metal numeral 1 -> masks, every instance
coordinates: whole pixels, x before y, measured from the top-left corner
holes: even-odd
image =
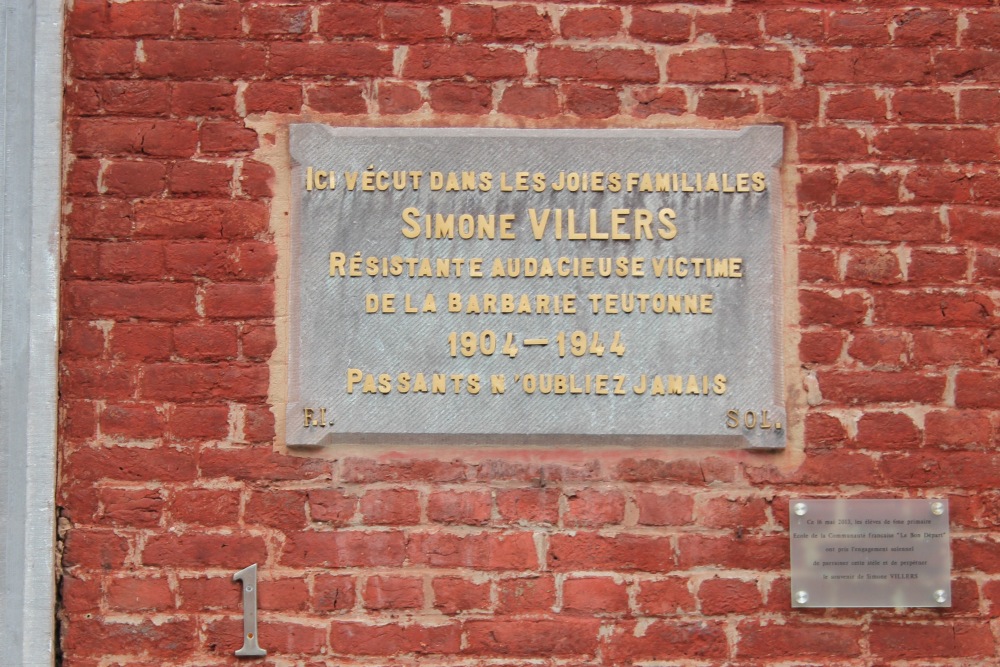
[[[258,643],[257,622],[257,565],[253,564],[234,574],[233,580],[242,582],[243,600],[243,646],[234,652],[237,657],[261,657],[267,655],[267,651],[261,648]]]

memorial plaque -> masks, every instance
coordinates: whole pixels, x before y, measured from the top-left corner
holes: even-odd
[[[951,562],[948,500],[808,500],[792,500],[790,513],[792,602],[795,607],[951,607]]]
[[[781,448],[785,440],[780,328],[780,235],[782,128],[758,125],[736,131],[644,130],[356,129],[302,123],[291,127],[290,317],[286,441],[290,446],[343,443],[569,443],[600,442]]]

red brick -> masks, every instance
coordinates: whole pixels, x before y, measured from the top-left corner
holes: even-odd
[[[492,510],[492,499],[489,491],[439,491],[430,493],[428,499],[427,514],[430,521],[441,523],[447,523],[471,525],[483,525],[489,522]]]
[[[974,128],[949,128],[920,127],[916,128],[892,128],[876,133],[872,144],[880,154],[888,159],[913,160],[938,162],[947,160],[961,162],[995,160],[998,154],[997,139],[994,133]]]
[[[182,405],[175,407],[169,418],[169,431],[175,438],[184,439],[222,439],[227,435],[229,410],[227,406],[186,406]]]
[[[873,654],[888,660],[929,658],[970,657],[986,657],[995,655],[995,648],[992,634],[986,625],[979,623],[955,621],[940,624],[920,623],[873,623],[871,630],[871,649]]]
[[[889,49],[870,48],[862,49],[815,51],[807,54],[805,63],[802,68],[805,82],[815,84],[841,83],[845,84],[906,85],[923,85],[931,82],[931,64],[930,53],[924,49],[901,48]]]
[[[77,159],[70,165],[66,180],[67,193],[75,195],[91,196],[99,194],[98,187],[99,174],[102,166],[100,161],[95,159]]]
[[[501,614],[514,614],[550,611],[555,604],[555,582],[551,576],[533,576],[510,579],[503,579],[498,582],[498,605],[497,612]]]
[[[799,151],[801,159],[806,162],[831,163],[838,163],[849,160],[866,158],[868,154],[867,142],[863,134],[859,131],[854,129],[831,127],[823,127],[799,130]]]
[[[225,117],[234,115],[235,111],[236,91],[236,86],[229,82],[180,81],[172,84],[171,111],[180,116]]]
[[[562,520],[566,526],[595,526],[619,524],[624,520],[625,510],[625,498],[619,491],[602,491],[591,489],[585,489],[579,491],[566,493],[567,508]]]
[[[862,416],[858,423],[854,446],[869,449],[911,449],[920,447],[922,443],[922,435],[920,430],[910,417],[903,413],[887,412],[868,412]]]
[[[139,71],[142,76],[155,79],[167,77],[179,79],[223,78],[232,79],[257,76],[265,70],[266,53],[263,45],[220,40],[204,41],[173,41],[145,40],[143,46],[146,58],[139,65]],[[272,56],[276,55],[273,46]]]
[[[468,646],[464,652],[475,655],[531,656],[567,656],[592,654],[597,647],[600,624],[599,619],[525,620],[469,620],[465,625]]]
[[[83,613],[91,613],[99,607],[102,597],[100,582],[96,579],[86,579],[75,577],[67,573],[61,576],[59,582],[59,591],[64,611],[70,614]]]
[[[845,273],[845,283],[856,285],[888,285],[897,284],[903,281],[903,276],[899,256],[890,250],[860,248],[851,251]]]
[[[602,615],[609,614],[622,614],[628,610],[628,596],[625,585],[606,577],[568,578],[563,584],[563,610],[571,613],[594,614]]]
[[[988,446],[993,440],[994,429],[988,413],[974,410],[943,410],[930,412],[925,416],[924,435],[927,445],[954,448],[967,448],[971,446],[984,447]]]
[[[141,556],[144,565],[153,566],[194,567],[227,567],[235,569],[245,567],[247,563],[266,561],[266,548],[263,539],[258,537],[223,534],[209,534],[200,532],[189,534],[161,534],[151,536],[147,541]]]
[[[721,660],[730,654],[729,642],[726,636],[726,628],[720,623],[709,621],[677,621],[670,619],[661,619],[637,628],[630,623],[617,626],[614,633],[610,635],[604,648],[613,664],[633,664],[637,662],[656,661],[665,659],[689,660],[710,659]]]
[[[67,470],[71,470],[77,480],[113,480],[137,482],[146,482],[154,479],[161,482],[174,481],[190,481],[196,476],[197,468],[193,457],[190,452],[160,447],[149,449],[136,447],[114,446],[96,448],[83,448],[73,452],[66,462]]]
[[[686,612],[692,612],[695,608],[695,599],[690,590],[687,579],[679,577],[670,577],[665,579],[641,582],[636,598],[638,608],[643,614],[658,615],[674,615]]]
[[[892,103],[895,116],[899,121],[907,123],[943,123],[954,122],[956,118],[956,109],[955,100],[950,93],[938,90],[904,89],[893,94]]]
[[[987,90],[977,89],[959,90],[960,112],[960,117],[963,122],[984,122],[988,123],[995,122],[1000,118],[1000,91],[992,89]]]
[[[569,8],[560,19],[560,32],[563,37],[569,39],[582,39],[608,37],[615,35],[620,31],[622,24],[621,12],[614,8]],[[635,14],[633,14],[632,25],[635,25]]]
[[[137,655],[162,652],[166,648],[174,655],[182,656],[194,651],[197,645],[197,624],[191,619],[168,619],[161,621],[142,620],[138,622],[119,622],[102,619],[80,619],[64,625],[66,631],[62,638],[62,648],[71,655],[84,656],[88,655],[103,656],[109,653]]]
[[[63,565],[67,567],[77,566],[89,569],[101,569],[105,570],[122,567],[129,548],[127,540],[106,530],[94,530],[83,528],[76,528],[67,534],[62,559]]]
[[[856,404],[890,402],[903,402],[936,403],[942,399],[945,386],[945,376],[925,373],[867,371],[861,372],[835,371],[819,373],[820,386],[824,399],[837,403]]]
[[[954,202],[958,203],[970,201],[972,182],[967,174],[954,168],[949,168],[945,166],[919,167],[914,169],[907,174],[904,181],[904,187],[912,195],[914,203],[931,202]]]
[[[717,481],[734,481],[735,469],[731,461],[709,458],[695,459],[685,458],[669,460],[647,458],[639,459],[628,458],[621,461],[617,467],[616,474],[621,480],[629,482],[670,482],[702,486]]]
[[[684,12],[664,11],[658,11],[641,8],[633,9],[632,20],[629,26],[629,34],[634,37],[646,41],[661,43],[676,44],[688,42],[691,38],[692,28],[692,19],[690,14]]]
[[[135,391],[135,375],[133,369],[110,364],[73,363],[63,360],[60,376],[60,391],[62,396],[68,398],[109,399],[131,399]]]
[[[606,118],[617,114],[621,105],[618,93],[614,88],[602,86],[580,85],[565,85],[563,89],[566,110],[575,115],[588,118]]]
[[[244,441],[250,443],[272,443],[275,436],[275,423],[273,411],[267,406],[259,406],[250,405],[245,406],[243,431]]]
[[[543,85],[531,86],[514,85],[505,89],[498,109],[500,113],[537,118],[542,118],[555,115],[560,110],[555,88]]]
[[[890,325],[947,326],[969,326],[982,325],[992,322],[994,318],[994,304],[986,295],[943,289],[928,289],[920,291],[909,291],[905,292],[889,291],[876,295],[874,314],[875,323]]]
[[[180,5],[178,12],[179,22],[179,34],[186,37],[203,38],[228,38],[237,37],[242,33],[241,26],[240,6],[236,2],[215,3],[197,2]]]
[[[966,282],[969,263],[969,257],[964,252],[955,252],[950,250],[924,249],[915,248],[911,251],[908,277],[910,282],[916,284],[941,284]]]
[[[478,583],[457,577],[438,577],[433,580],[432,584],[434,595],[434,608],[446,614],[453,614],[473,610],[488,610],[491,605],[489,583]]]
[[[819,11],[806,8],[797,8],[791,7],[764,12],[765,32],[770,36],[806,44],[820,43],[824,37],[824,15]]]
[[[258,588],[258,602],[260,609],[278,611],[303,611],[308,608],[310,597],[307,582],[297,578],[293,579],[281,578],[283,579],[265,580],[259,581]]]
[[[893,42],[898,45],[909,46],[938,45],[955,45],[957,38],[957,16],[953,13],[946,10],[928,9],[929,10],[912,9],[896,17],[896,28],[893,34]]]
[[[245,509],[244,518],[247,523],[264,525],[285,530],[300,529],[304,528],[306,524],[306,492],[294,490],[282,490],[271,488],[266,488],[252,493]]]
[[[333,621],[330,625],[330,646],[335,653],[366,656],[394,656],[400,654],[454,654],[460,652],[461,626],[456,624],[427,626],[416,624],[401,625],[393,623],[378,625],[372,625],[351,621]]]
[[[419,43],[443,37],[445,33],[444,21],[440,8],[433,6],[408,6],[404,4],[389,4],[384,7],[382,17],[382,37],[390,42]]]
[[[92,323],[67,321],[62,323],[62,335],[60,341],[60,353],[65,356],[94,358],[102,356],[105,348],[105,332]]]
[[[546,10],[541,10],[530,4],[520,5],[499,5],[494,8],[494,36],[499,41],[534,42],[548,41],[553,33],[550,19]]]
[[[923,365],[964,363],[968,365],[980,363],[985,357],[985,340],[982,333],[973,331],[922,330],[913,332],[914,362]]]
[[[698,596],[702,613],[708,615],[721,615],[734,613],[747,614],[758,611],[762,605],[761,595],[755,582],[729,578],[719,578],[715,577],[702,582],[698,589]]]
[[[243,355],[249,359],[258,360],[265,360],[269,358],[276,346],[276,335],[274,326],[260,325],[244,325],[241,329],[241,343]]]
[[[236,327],[231,325],[189,325],[177,327],[173,333],[175,349],[180,357],[196,361],[215,361],[235,358],[238,351]]]
[[[109,35],[126,36],[132,36],[169,35],[173,28],[173,12],[171,7],[163,5],[138,5],[131,3],[118,4],[114,2],[108,6],[108,21],[107,26]]]
[[[855,207],[851,209],[841,209],[818,211],[814,214],[816,224],[815,241],[822,243],[839,242],[850,243],[876,241],[940,242],[945,237],[938,210],[893,208],[888,210],[863,207]]]
[[[547,523],[553,524],[558,520],[560,492],[556,489],[544,489],[530,488],[528,489],[504,489],[496,491],[496,499],[498,512],[501,518],[508,522]]]
[[[308,499],[311,518],[315,521],[329,522],[338,525],[345,525],[354,515],[357,504],[357,498],[347,495],[340,491],[332,490],[311,490],[308,494]]]
[[[770,50],[733,47],[735,48],[703,48],[679,53],[670,57],[667,68],[668,78],[670,82],[705,83],[777,83],[790,81],[793,75],[793,62],[790,52],[782,50]]]
[[[415,524],[420,521],[420,504],[418,492],[414,490],[400,489],[370,490],[362,496],[360,503],[360,510],[363,521],[369,525],[402,525]]]
[[[848,348],[848,354],[853,358],[868,366],[884,368],[898,368],[904,365],[908,359],[908,345],[906,337],[899,332],[880,330],[866,330],[855,333]]]
[[[753,115],[759,112],[759,101],[756,94],[748,90],[725,89],[708,89],[700,92],[696,105],[696,113],[701,116],[712,118],[729,118]]]
[[[764,93],[763,100],[763,110],[765,114],[775,117],[785,118],[801,122],[816,121],[819,116],[820,100],[818,92],[814,87],[794,89],[781,89]]]
[[[578,532],[572,535],[559,534],[551,536],[548,557],[548,568],[554,571],[596,570],[662,572],[674,570],[673,557],[674,550],[670,538],[641,535],[620,534],[613,538],[586,532]]]
[[[839,358],[842,351],[845,338],[844,333],[839,331],[816,331],[812,332],[802,332],[799,348],[799,358],[803,363],[824,364],[835,363]]]
[[[403,77],[411,79],[442,79],[469,76],[479,80],[489,80],[522,77],[526,72],[525,55],[515,50],[501,47],[490,48],[475,44],[445,45],[422,44],[410,47],[403,70]]]
[[[738,530],[736,537],[728,535],[723,537],[699,535],[684,535],[679,538],[677,547],[678,565],[683,569],[708,566],[727,568],[737,568],[742,567],[741,563],[753,562],[755,569],[762,571],[784,568],[788,566],[787,543],[776,536],[754,537],[742,536]]]
[[[693,498],[688,494],[674,492],[663,494],[648,492],[636,492],[635,501],[638,508],[638,525],[669,526],[686,525],[691,523],[693,514]]]
[[[643,118],[659,114],[681,115],[687,111],[687,96],[683,88],[634,87],[631,92],[636,105],[632,110],[633,115]]]
[[[419,609],[424,605],[423,586],[423,579],[408,577],[375,576],[368,579],[364,593],[364,606],[370,610],[384,610]]]
[[[333,568],[342,567],[401,566],[405,557],[405,544],[404,535],[400,532],[369,532],[353,531],[319,532],[308,531],[299,533],[288,533],[279,561],[286,566],[325,567]]]
[[[830,45],[843,46],[856,46],[868,48],[874,46],[887,45],[890,40],[890,16],[884,12],[867,10],[865,11],[839,11],[831,12],[828,19],[827,32],[827,40]]]
[[[768,505],[763,498],[734,496],[726,497],[710,498],[700,503],[697,510],[697,524],[711,528],[725,529],[734,526],[739,526],[745,530],[749,530],[762,527],[767,521],[766,509]]]
[[[266,228],[267,213],[266,207],[256,202],[244,202],[203,198],[196,200],[184,200],[168,199],[137,203],[135,213],[135,235],[148,238],[227,238],[252,236]]]
[[[451,113],[479,115],[489,113],[492,108],[492,91],[489,86],[481,85],[473,85],[456,82],[433,82],[429,88],[431,110],[437,113]]]
[[[540,49],[538,56],[538,72],[542,78],[558,78],[566,80],[579,79],[593,81],[620,82],[641,82],[654,83],[659,79],[654,55],[638,49],[614,49],[606,48],[587,50],[579,50],[563,47],[547,47]]]
[[[801,307],[801,320],[804,325],[819,324],[841,326],[858,325],[864,322],[868,314],[868,305],[864,295],[856,292],[840,293],[832,293],[807,290],[800,290],[799,296]]]
[[[102,433],[113,437],[117,436],[132,439],[147,439],[154,438],[162,434],[165,422],[165,416],[152,405],[146,404],[108,404],[102,412],[100,421]]]
[[[839,446],[848,438],[847,431],[840,419],[835,416],[814,411],[810,411],[805,418],[805,442],[808,448]]]
[[[167,82],[134,80],[112,80],[98,81],[80,81],[67,91],[67,101],[77,115],[100,114],[130,116],[162,116],[170,111],[170,87]]]
[[[746,470],[747,478],[756,484],[838,485],[845,484],[872,485],[881,482],[875,461],[868,454],[835,450],[831,451],[815,450],[805,460],[802,465],[793,471],[783,471],[770,464],[748,466]]]
[[[86,77],[99,78],[109,76],[127,76],[132,74],[135,67],[136,42],[131,39],[90,39],[88,40],[73,40],[69,42],[67,49],[69,57],[69,73],[76,77]]]
[[[274,6],[261,5],[246,7],[245,12],[249,34],[255,36],[279,35],[298,36],[304,36],[309,33],[311,25],[311,12],[309,6]]]
[[[802,204],[828,205],[832,204],[832,198],[838,184],[838,178],[836,173],[832,168],[826,167],[819,168],[800,169],[800,181],[797,189],[800,202]]]
[[[405,114],[417,111],[423,104],[422,95],[416,86],[408,84],[379,83],[377,91],[377,99],[380,111],[387,114]]]
[[[899,201],[899,191],[901,175],[896,172],[855,170],[845,175],[838,186],[836,192],[838,206],[854,203],[861,204],[892,204]]]
[[[197,143],[197,125],[189,121],[155,120],[136,120],[112,118],[86,118],[78,120],[73,135],[73,150],[80,155],[98,154],[102,156],[111,155],[141,155],[153,157],[189,157],[194,154]]]
[[[963,43],[984,47],[1000,47],[1000,12],[986,10],[966,13],[967,26],[962,35]]]
[[[121,611],[157,611],[174,608],[174,597],[165,578],[117,578],[111,580],[108,586],[108,604],[111,609]]]
[[[163,512],[165,501],[158,490],[138,489],[123,489],[111,487],[105,487],[98,490],[98,497],[103,508],[99,517],[113,525],[125,527],[155,527],[159,522]]]
[[[115,324],[110,333],[109,346],[112,358],[119,360],[129,360],[160,361],[169,359],[173,351],[171,335],[171,330],[165,326],[145,324],[132,324],[124,322],[120,322]]]
[[[203,402],[207,399],[225,398],[231,400],[261,399],[266,396],[268,371],[266,367],[231,364],[190,363],[186,364],[162,363],[147,366],[141,382],[141,392],[145,398],[152,400],[158,399],[179,402]]]
[[[739,623],[738,630],[740,639],[736,649],[738,656],[748,658],[779,658],[786,659],[790,657],[849,658],[861,655],[862,628],[852,626],[800,622],[779,624],[769,624],[765,621],[749,620]]]
[[[354,608],[356,596],[354,578],[347,576],[333,576],[326,574],[316,575],[314,586],[315,596],[313,602],[316,611],[329,611],[344,612]]]
[[[244,91],[245,106],[247,114],[272,112],[279,113],[300,113],[303,102],[302,85],[292,83],[270,82],[251,82]]]
[[[232,186],[232,167],[224,162],[184,161],[174,164],[168,177],[169,187],[172,194],[179,195],[213,195],[226,197],[230,194]]]
[[[720,44],[756,44],[760,42],[761,34],[759,13],[754,10],[735,9],[727,12],[697,13],[695,21],[696,32],[695,39],[703,39],[708,38]]]
[[[426,565],[432,567],[460,567],[487,570],[528,570],[537,568],[538,564],[532,534],[527,532],[511,533],[484,532],[469,534],[436,533],[412,534],[407,545],[407,556],[410,563]]]
[[[116,160],[111,162],[106,166],[101,181],[107,194],[129,198],[134,197],[146,197],[162,194],[166,188],[167,178],[167,167],[165,163],[147,160]]]
[[[274,312],[274,286],[270,284],[255,284],[229,283],[206,286],[204,294],[204,312],[207,317],[234,318],[240,319],[272,316]]]
[[[321,6],[319,18],[319,33],[325,37],[373,37],[379,35],[379,26],[380,10],[379,6],[362,3],[345,2]]]
[[[347,483],[366,484],[377,482],[462,482],[468,477],[465,465],[459,460],[411,459],[403,459],[396,461],[384,462],[371,459],[348,458],[343,461],[342,479]]]
[[[995,210],[960,207],[949,209],[949,218],[951,222],[951,237],[954,242],[977,242],[1000,246],[1000,211]]]
[[[332,82],[317,86],[306,87],[307,104],[311,109],[320,112],[355,114],[366,113],[367,105],[365,98],[365,90],[362,86],[355,84],[337,84]]]
[[[803,283],[838,282],[840,270],[838,263],[838,256],[835,252],[825,249],[810,247],[803,247],[799,254],[799,280]]]

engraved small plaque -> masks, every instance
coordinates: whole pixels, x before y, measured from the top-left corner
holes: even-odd
[[[948,501],[935,499],[872,500],[858,499],[801,499],[791,501],[790,512],[792,605],[798,607],[951,607],[951,561]]]
[[[781,182],[782,128],[759,125],[738,130],[622,130],[358,129],[299,123],[290,127],[291,179],[289,342],[286,441],[290,446],[341,443],[559,443],[603,442],[783,448],[786,429],[780,334]]]

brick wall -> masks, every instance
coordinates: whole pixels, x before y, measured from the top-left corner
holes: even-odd
[[[995,665],[1000,644],[1000,387],[997,286],[1000,282],[1000,10],[996,1],[846,2],[533,3],[73,0],[67,10],[65,212],[63,228],[59,528],[62,548],[60,638],[64,666],[233,665],[241,639],[240,592],[230,575],[255,561],[260,567],[261,640],[271,665],[493,664],[621,665],[647,661],[679,666]],[[713,127],[776,122],[785,127],[790,282],[789,391],[799,429],[783,454],[603,447],[577,450],[355,449],[315,459],[289,455],[276,444],[271,392],[279,228],[271,222],[276,173],[266,161],[284,124],[297,117],[348,125]],[[787,499],[794,497],[949,497],[952,512],[954,606],[949,610],[790,610]]]

